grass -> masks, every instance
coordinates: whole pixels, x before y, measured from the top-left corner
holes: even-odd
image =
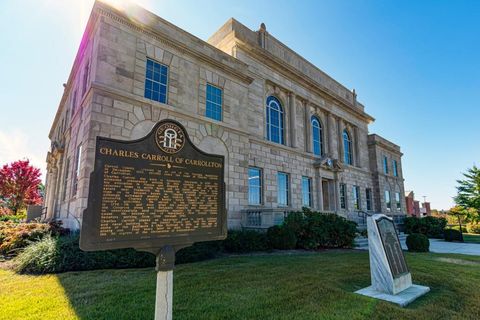
[[[480,244],[480,234],[469,234],[465,233],[463,234],[464,242],[469,243],[476,243]]]
[[[354,251],[327,251],[327,252],[285,255],[265,255],[230,257],[179,266],[174,270],[174,319],[181,319],[403,319],[480,319],[480,257],[459,255],[423,253],[413,254],[407,253],[407,262],[412,272],[414,283],[431,286],[431,292],[405,308],[352,293],[370,284],[368,252]],[[64,273],[56,275],[36,276],[18,275],[6,270],[0,270],[0,319],[152,319],[154,314],[155,274],[154,269],[122,269]]]

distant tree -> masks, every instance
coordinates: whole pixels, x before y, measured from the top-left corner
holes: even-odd
[[[6,206],[13,211],[14,214],[17,214],[19,210],[24,209],[26,205],[39,204],[43,201],[42,200],[39,187],[41,183],[40,176],[40,169],[34,167],[29,164],[29,160],[20,160],[9,164],[5,164],[0,170],[0,197],[3,206]]]
[[[469,213],[469,209],[457,205],[449,210],[448,215],[456,218],[458,222],[459,228],[459,230],[462,235],[461,239],[463,243],[462,221],[464,221],[464,222],[468,221]]]
[[[473,167],[467,170],[468,171],[462,175],[466,178],[462,180],[457,180],[458,185],[457,188],[457,195],[454,199],[456,204],[465,208],[473,208],[480,212],[480,168],[478,168],[474,165]]]

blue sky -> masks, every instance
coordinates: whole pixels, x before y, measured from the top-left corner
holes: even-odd
[[[480,1],[338,1],[221,1],[137,0],[140,4],[176,25],[205,40],[230,17],[234,17],[252,29],[257,29],[261,22],[265,23],[269,32],[348,88],[355,88],[359,99],[377,120],[369,129],[400,145],[404,153],[403,168],[406,189],[413,189],[420,200],[425,195],[434,208],[449,208],[455,193],[455,182],[467,168],[480,163],[480,37]],[[87,0],[1,0],[0,5],[0,71],[0,164],[27,157],[44,171],[46,153],[49,147],[48,132],[63,91],[62,84],[67,80],[93,1]]]

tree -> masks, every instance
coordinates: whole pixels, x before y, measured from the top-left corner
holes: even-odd
[[[454,199],[456,204],[465,208],[473,208],[480,212],[480,168],[477,168],[474,164],[474,166],[466,171],[468,172],[462,175],[466,178],[463,180],[457,180],[458,185],[457,188],[457,195]]]
[[[0,199],[2,199],[3,204],[10,208],[16,215],[19,210],[26,208],[26,205],[41,204],[42,200],[39,187],[41,182],[40,177],[40,169],[34,167],[29,164],[29,160],[20,160],[9,164],[5,164],[0,170]]]

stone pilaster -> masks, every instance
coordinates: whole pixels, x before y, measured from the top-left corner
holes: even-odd
[[[337,119],[337,131],[338,151],[338,158],[342,163],[344,160],[344,158],[343,153],[344,155],[343,148],[343,134],[344,124],[342,119],[338,118]]]
[[[305,151],[308,152],[312,152],[311,147],[311,134],[310,109],[308,100],[303,101],[304,107],[305,127]]]
[[[290,127],[289,125],[290,133],[290,145],[293,149],[297,147],[296,134],[296,114],[295,110],[296,106],[296,98],[294,93],[290,92],[289,92],[288,96],[289,110],[289,121]]]
[[[354,165],[358,167],[360,167],[362,166],[360,162],[359,142],[358,128],[359,127],[354,126],[353,129],[353,146],[354,156],[353,154],[354,161]]]

